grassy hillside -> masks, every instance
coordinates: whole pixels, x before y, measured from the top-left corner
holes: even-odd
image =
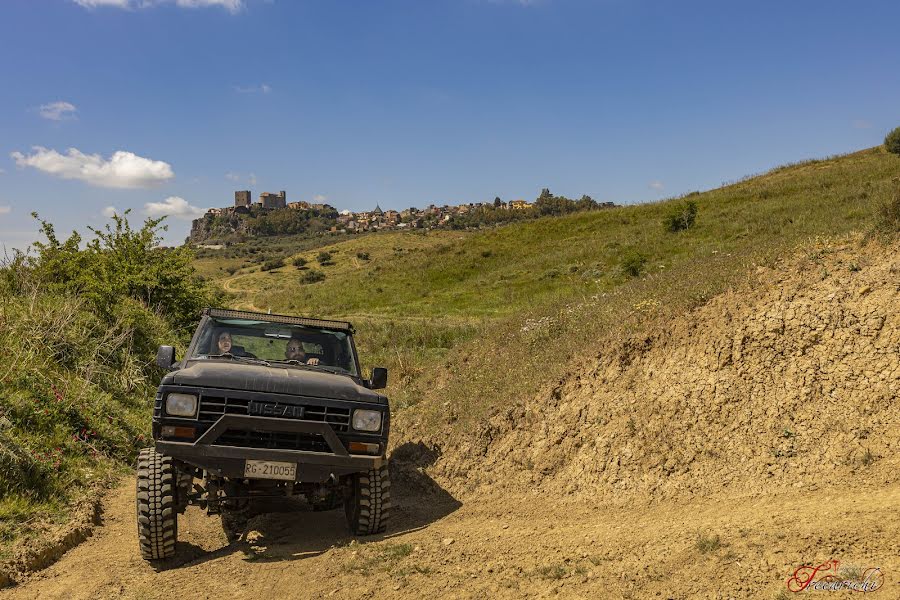
[[[232,294],[232,305],[257,309],[347,318],[357,323],[364,362],[392,368],[390,394],[399,408],[420,404],[422,409],[409,414],[426,422],[449,421],[464,427],[487,412],[508,405],[567,372],[603,338],[632,336],[647,323],[686,311],[737,282],[756,265],[774,262],[801,243],[820,237],[832,237],[870,228],[877,209],[896,193],[900,159],[877,148],[849,155],[791,165],[714,190],[664,202],[546,219],[478,232],[398,233],[363,237],[296,254],[308,262],[303,270],[291,265],[269,271],[246,267],[216,281]],[[666,215],[682,209],[688,200],[699,208],[695,226],[673,234],[662,226]],[[326,278],[318,283],[302,283],[306,270],[320,271]],[[332,264],[318,265],[319,251],[330,251]]]

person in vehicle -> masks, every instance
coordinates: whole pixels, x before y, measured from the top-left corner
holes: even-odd
[[[288,360],[295,360],[301,363],[312,365],[319,365],[319,359],[314,357],[308,359],[303,347],[302,342],[297,338],[291,338],[288,342],[286,348],[285,355]]]
[[[233,343],[231,334],[227,331],[223,331],[218,335],[217,342],[217,349],[220,354],[232,353]]]
[[[229,354],[236,356],[255,358],[253,354],[246,352],[243,347],[233,345],[233,341],[231,333],[227,331],[222,331],[216,339],[216,349],[219,354]]]

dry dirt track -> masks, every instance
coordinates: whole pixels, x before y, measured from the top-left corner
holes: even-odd
[[[557,597],[568,598],[778,598],[796,565],[835,558],[847,565],[882,567],[886,584],[872,598],[900,598],[900,486],[866,490],[865,482],[780,496],[708,499],[623,508],[549,503],[538,497],[475,496],[460,504],[444,493],[402,496],[396,521],[386,537],[350,545],[341,513],[281,512],[252,519],[245,540],[228,546],[217,519],[192,508],[181,521],[179,556],[157,571],[142,561],[136,550],[132,482],[124,482],[105,502],[104,522],[91,539],[68,553],[56,564],[15,588],[0,591],[0,599],[39,598],[484,598]],[[700,533],[710,540],[719,535],[721,546],[701,551],[697,542]],[[822,593],[826,597],[849,597],[849,593]]]

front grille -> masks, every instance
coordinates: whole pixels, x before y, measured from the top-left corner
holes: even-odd
[[[211,424],[224,414],[232,414],[247,415],[250,398],[221,397],[201,395],[200,408],[198,421]],[[300,402],[290,404],[304,407],[304,420],[329,423],[334,431],[338,433],[348,431],[350,422],[350,409],[318,405]],[[261,397],[259,401],[275,403]]]
[[[217,445],[268,449],[297,450],[316,452],[330,452],[330,448],[323,438],[319,435],[300,433],[258,432],[229,429],[215,441]]]
[[[321,435],[303,433],[265,432],[228,429],[213,443],[217,445],[269,449],[299,450],[315,452],[331,452],[330,447]],[[240,398],[224,396],[214,396],[201,394],[198,421],[208,425],[215,423],[222,415],[229,414],[247,415],[250,397]],[[289,404],[304,407],[303,420],[328,423],[336,433],[348,432],[350,423],[350,409],[308,403],[301,400]],[[253,400],[270,403],[287,404],[261,397]]]

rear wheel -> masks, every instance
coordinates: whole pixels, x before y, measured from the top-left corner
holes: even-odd
[[[354,535],[369,535],[385,532],[391,505],[390,498],[390,478],[387,464],[377,469],[371,469],[364,473],[355,474],[351,476],[345,501],[345,513],[350,531]]]
[[[177,472],[170,457],[157,453],[152,447],[139,451],[137,467],[136,506],[139,545],[142,557],[146,560],[158,560],[174,557],[177,538]]]

